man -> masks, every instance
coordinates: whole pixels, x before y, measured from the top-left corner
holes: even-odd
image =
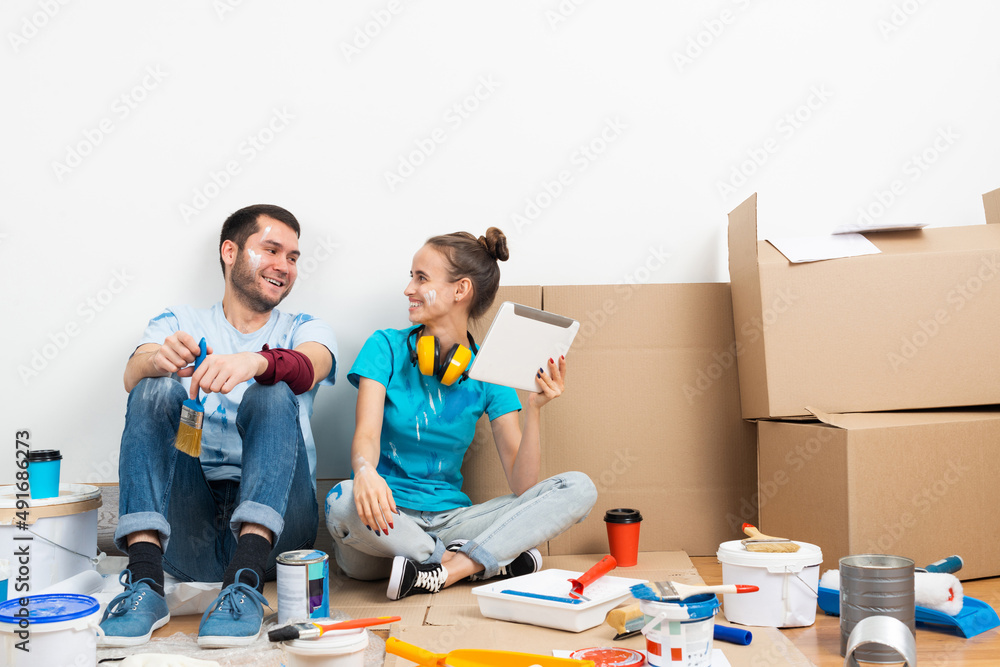
[[[275,310],[296,282],[300,226],[292,213],[273,205],[254,205],[233,213],[223,224],[219,249],[225,284],[222,301],[205,310],[186,306],[171,308],[152,319],[126,366],[124,381],[129,398],[120,456],[120,513],[115,543],[130,556],[121,578],[126,590],[112,601],[102,621],[102,646],[130,646],[143,643],[170,618],[163,592],[164,570],[185,581],[222,581],[221,593],[201,620],[198,643],[205,648],[249,645],[260,635],[265,600],[261,593],[265,579],[274,576],[276,554],[312,546],[317,531],[318,509],[315,498],[315,447],[309,421],[317,385],[335,382],[337,345],[331,327],[307,314],[291,315]],[[200,459],[181,452],[174,446],[184,399],[203,400],[205,412]],[[204,336],[209,352],[196,371],[192,368]]]

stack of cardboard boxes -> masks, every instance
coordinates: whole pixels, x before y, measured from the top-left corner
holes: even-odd
[[[988,224],[865,234],[881,253],[802,264],[791,264],[773,245],[757,239],[757,200],[752,196],[729,214],[730,269],[742,416],[758,422],[758,502],[762,531],[820,545],[824,555],[823,569],[836,568],[840,557],[860,553],[886,553],[910,557],[920,566],[954,553],[964,557],[963,579],[1000,575],[1000,401],[1000,193],[999,189],[983,196]]]

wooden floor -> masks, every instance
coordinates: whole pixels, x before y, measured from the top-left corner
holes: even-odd
[[[1000,629],[991,630],[970,639],[965,639],[958,635],[919,626],[917,632],[917,658],[920,667],[1000,667]],[[840,655],[840,637],[839,618],[825,615],[822,611],[817,611],[816,623],[812,627],[782,630],[783,634],[809,659],[819,667],[842,667],[845,661]],[[982,600],[996,609],[1000,609],[1000,577],[963,582],[963,588],[966,595]],[[710,585],[723,583],[721,568],[715,557],[691,557],[693,562],[706,583]]]

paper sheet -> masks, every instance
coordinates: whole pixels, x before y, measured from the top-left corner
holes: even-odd
[[[865,237],[856,233],[820,236],[767,238],[767,240],[792,263],[800,263],[873,254],[880,254],[879,249]]]

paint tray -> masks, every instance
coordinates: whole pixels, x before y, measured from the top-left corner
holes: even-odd
[[[983,601],[965,595],[962,610],[954,616],[918,605],[915,609],[915,622],[943,626],[948,626],[957,628],[960,635],[965,638],[970,638],[994,628],[1000,627],[1000,619],[995,611]],[[839,590],[830,588],[820,587],[818,602],[820,608],[829,615],[839,616],[839,607],[840,597]]]
[[[573,600],[569,596],[571,585],[568,580],[581,577],[582,572],[553,569],[548,569],[534,573],[495,582],[472,589],[472,593],[477,596],[481,613],[489,618],[535,625],[574,632],[580,632],[601,624],[609,611],[630,596],[630,586],[645,583],[645,580],[605,576],[587,586],[584,593],[589,600]],[[502,591],[515,591],[538,597],[506,593]]]

